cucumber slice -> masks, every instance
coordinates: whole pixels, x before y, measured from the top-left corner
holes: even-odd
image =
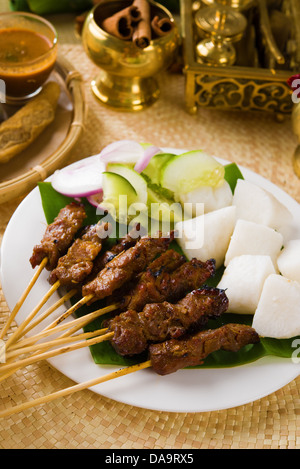
[[[108,210],[112,217],[121,223],[128,223],[128,207],[137,202],[138,198],[136,190],[129,181],[122,176],[118,174],[110,172],[102,172],[103,184],[103,200],[100,205],[101,209]]]
[[[182,209],[181,204],[166,198],[159,194],[149,187],[148,188],[148,201],[149,217],[156,220],[159,220],[166,223],[171,222],[172,223],[182,221],[183,217]]]
[[[132,168],[125,165],[119,164],[110,164],[106,167],[108,171],[119,175],[126,179],[133,187],[135,189],[137,196],[137,201],[143,204],[147,204],[148,193],[147,190],[147,184],[144,178]]]
[[[218,187],[223,183],[225,171],[223,166],[215,159],[204,152],[199,150],[189,152],[171,157],[163,166],[161,169],[161,176],[160,181],[161,185],[177,194],[187,193],[201,186],[207,186]]]
[[[142,174],[148,177],[153,183],[158,184],[160,183],[160,175],[162,166],[172,157],[176,155],[165,153],[159,153],[152,157],[152,158],[147,166],[143,171]]]

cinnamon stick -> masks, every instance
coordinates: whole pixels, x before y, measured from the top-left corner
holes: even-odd
[[[142,48],[146,48],[150,43],[152,36],[151,28],[150,9],[150,5],[147,0],[134,0],[132,5],[137,7],[141,14],[141,18],[136,27],[133,33],[132,39],[136,46]]]
[[[132,5],[116,13],[102,22],[102,26],[105,31],[111,34],[120,39],[126,40],[130,40],[132,38],[134,30],[134,25],[141,19],[141,14],[137,7]]]
[[[159,16],[155,16],[152,20],[151,22],[151,26],[153,30],[153,31],[157,36],[162,37],[166,35],[172,30],[173,26],[173,25],[172,21],[168,18],[167,17],[159,18]]]

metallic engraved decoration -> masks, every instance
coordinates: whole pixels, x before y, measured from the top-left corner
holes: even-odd
[[[278,82],[274,83],[267,83],[261,80],[224,78],[208,75],[195,74],[195,81],[194,96],[195,104],[200,106],[229,109],[228,108],[243,110],[260,110],[277,112],[282,113],[290,113],[292,109],[293,102],[292,102],[289,88],[283,83]]]
[[[199,43],[199,25],[194,20],[200,15],[201,9],[192,8],[196,4],[189,0],[181,0],[181,26],[183,41],[183,49],[185,84],[185,98],[186,110],[193,115],[201,107],[229,110],[258,111],[272,112],[279,121],[286,115],[290,115],[293,109],[292,91],[287,81],[297,72],[281,67],[270,66],[274,61],[272,56],[269,66],[261,67],[254,65],[243,66],[234,64],[230,65],[225,65],[205,63],[196,51]],[[247,49],[239,49],[243,56],[247,57]],[[286,0],[290,2],[296,1],[298,5],[300,0]],[[295,17],[294,11],[288,16]],[[220,0],[212,0],[215,5]],[[294,67],[297,62],[293,60]]]

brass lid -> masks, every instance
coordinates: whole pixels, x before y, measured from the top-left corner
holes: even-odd
[[[217,5],[214,7],[206,7],[198,11],[195,15],[195,24],[201,31],[211,35],[220,36],[225,38],[232,39],[242,35],[247,25],[247,21],[244,15],[230,7],[221,5]]]

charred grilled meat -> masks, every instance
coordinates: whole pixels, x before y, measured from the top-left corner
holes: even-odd
[[[168,299],[167,296],[163,297],[160,290],[160,286],[165,276],[169,276],[173,271],[177,269],[186,262],[186,258],[172,249],[168,249],[168,250],[152,262],[140,276],[133,288],[123,297],[123,309],[133,309],[140,312],[147,303],[157,303]]]
[[[69,249],[66,255],[62,256],[58,261],[56,268],[51,273],[49,279],[50,283],[54,284],[58,279],[61,286],[69,287],[72,288],[85,280],[92,270],[94,261],[102,248],[103,242],[109,230],[109,223],[102,223],[99,225],[93,225],[85,228],[84,233],[81,237],[76,239]]]
[[[165,237],[152,237],[144,236],[135,245],[127,250],[122,252],[105,265],[104,269],[99,272],[95,278],[83,286],[82,291],[82,296],[92,295],[98,299],[102,299],[111,295],[116,290],[120,288],[127,282],[131,280],[143,271],[151,261],[161,253],[166,251],[170,243],[173,239],[173,236]]]
[[[117,243],[107,250],[101,255],[97,257],[94,263],[94,267],[92,273],[95,275],[103,269],[108,262],[109,262],[122,252],[127,250],[132,247],[140,240],[140,236],[138,234],[139,228],[139,224],[125,236],[119,240]]]
[[[185,367],[201,365],[206,357],[213,352],[220,350],[224,350],[236,352],[246,345],[258,343],[259,337],[255,330],[250,326],[238,324],[227,324],[216,329],[204,330],[197,333],[187,338],[175,339],[171,339],[164,342],[150,345],[149,350],[149,355],[152,367],[155,372],[160,375],[167,375]]]
[[[46,267],[47,270],[53,270],[56,266],[59,258],[65,254],[73,241],[76,234],[81,227],[86,216],[84,208],[81,204],[73,202],[62,208],[52,224],[48,225],[40,244],[35,246],[30,261],[33,268],[40,264],[44,258],[48,259]]]
[[[161,342],[168,339],[180,337],[193,327],[202,327],[207,323],[209,319],[218,317],[228,309],[228,299],[224,291],[217,288],[212,288],[207,287],[195,290],[188,294],[176,304],[172,304],[167,302],[147,304],[140,313],[133,310],[129,310],[112,319],[109,323],[109,330],[115,332],[111,342],[117,353],[124,356],[138,354],[147,349],[149,343],[156,342]]]
[[[168,249],[152,262],[150,264],[146,269],[135,277],[132,282],[128,282],[121,288],[113,293],[111,297],[107,298],[107,304],[119,303],[119,308],[120,312],[129,309],[135,309],[139,311],[148,303],[156,303],[164,300],[168,300],[168,298],[161,299],[161,295],[156,286],[167,272],[171,272],[177,268],[185,262],[185,257],[181,255],[172,249]],[[131,300],[135,303],[135,307],[132,306],[128,307]]]
[[[160,302],[165,301],[173,302],[177,301],[187,293],[198,288],[209,278],[215,274],[215,262],[213,259],[203,262],[196,259],[186,262],[184,257],[180,256],[178,260],[174,259],[173,266],[165,268],[157,269],[150,266],[142,276],[137,284],[127,296],[125,302],[127,309],[133,309],[139,311],[148,303]],[[156,260],[158,264],[160,259]],[[167,257],[169,251],[166,254]],[[177,264],[175,267],[175,261]]]

